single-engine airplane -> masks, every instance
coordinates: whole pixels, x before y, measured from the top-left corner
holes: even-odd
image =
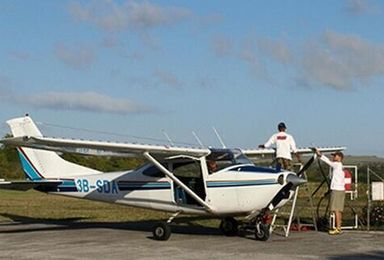
[[[156,224],[153,229],[153,237],[158,240],[167,240],[171,234],[170,223],[180,214],[192,214],[212,216],[221,219],[220,229],[226,235],[235,235],[240,227],[253,230],[257,240],[267,240],[270,234],[267,216],[269,212],[284,205],[292,196],[297,186],[305,182],[300,176],[308,168],[314,157],[297,173],[281,169],[256,166],[247,156],[273,155],[274,149],[253,149],[253,150],[180,147],[164,145],[152,145],[132,143],[118,143],[44,137],[30,117],[26,116],[7,121],[14,137],[2,139],[0,143],[15,146],[18,152],[24,172],[29,181],[9,182],[0,182],[0,188],[26,190],[32,188],[39,191],[79,198],[121,204],[173,213],[167,221]],[[117,172],[102,172],[64,160],[57,152],[69,152],[85,154],[96,154],[112,156],[130,156],[146,158],[148,162],[137,169]],[[343,147],[319,148],[323,152],[331,152],[343,150],[344,146]],[[312,150],[307,148],[297,150],[302,154],[311,154]],[[235,219],[235,217],[245,217],[242,221]]]

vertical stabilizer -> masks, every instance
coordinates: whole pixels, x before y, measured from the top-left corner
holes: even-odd
[[[42,150],[22,147],[17,147],[17,148],[24,172],[28,178],[35,181],[47,178],[64,178],[100,173],[99,171],[79,165],[66,161],[59,156],[56,152]],[[17,118],[7,121],[7,123],[10,127],[14,137],[25,136],[35,136],[42,137],[41,133],[33,121],[29,116]]]

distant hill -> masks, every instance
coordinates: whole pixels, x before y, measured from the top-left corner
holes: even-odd
[[[344,165],[353,165],[358,167],[359,177],[360,182],[366,182],[366,173],[368,167],[376,173],[384,178],[384,158],[375,156],[353,156],[349,155],[345,157],[343,161]],[[321,170],[317,161],[308,169],[307,174],[310,181],[321,181],[322,179],[321,174]],[[266,166],[270,166],[272,162],[272,159],[261,159],[255,161],[254,160],[255,164]],[[321,165],[323,171],[328,171],[327,167],[323,162]],[[305,162],[309,160],[310,156],[303,156],[302,160]]]
[[[384,158],[375,156],[355,156],[347,155],[346,157],[345,155],[344,162],[345,164],[349,164],[366,163],[384,163]]]
[[[101,171],[114,171],[132,169],[143,163],[142,160],[132,158],[110,157],[112,158],[107,157],[85,156],[70,154],[63,154],[64,159],[86,166],[97,169]],[[8,147],[0,146],[0,178],[9,179],[23,179],[25,178],[21,168],[18,156],[14,148]],[[368,167],[377,173],[384,175],[384,158],[373,156],[345,156],[344,164],[359,166],[359,174],[361,181],[365,180],[366,172]],[[316,181],[321,180],[320,168],[316,161],[308,170],[308,177]],[[256,165],[271,166],[273,160],[272,158],[267,159],[255,160]],[[309,160],[309,156],[303,157],[303,161]],[[325,171],[329,169],[322,165],[323,171]]]

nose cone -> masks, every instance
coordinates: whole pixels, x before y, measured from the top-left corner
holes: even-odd
[[[293,184],[293,187],[296,187],[303,184],[307,182],[305,179],[299,177],[295,174],[291,173],[292,174],[288,174],[286,178],[286,182],[289,183],[289,182]]]

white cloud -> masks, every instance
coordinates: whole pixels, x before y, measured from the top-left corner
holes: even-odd
[[[381,11],[380,7],[368,0],[346,0],[345,5],[346,10],[350,13],[355,15],[366,14],[366,13],[369,14],[380,13]]]
[[[274,40],[266,38],[259,38],[258,41],[258,46],[261,54],[273,59],[277,60],[278,62],[286,64],[291,62],[292,60],[292,55],[290,50],[286,44],[282,41]]]
[[[249,37],[241,41],[240,46],[239,46],[228,37],[221,36],[212,39],[212,50],[215,55],[221,57],[227,57],[236,58],[244,62],[249,66],[251,74],[257,78],[270,81],[271,79],[266,65],[272,60],[282,64],[287,64],[293,62],[293,55],[287,45],[282,41],[259,37]]]
[[[65,46],[62,44],[58,44],[55,48],[55,54],[57,58],[67,65],[75,69],[86,69],[88,68],[92,65],[96,58],[96,56],[92,50],[88,48],[82,47],[69,47]]]
[[[246,63],[250,68],[251,74],[259,79],[274,82],[269,75],[276,64],[289,65],[289,69],[288,73],[293,73],[296,83],[301,86],[321,86],[330,87],[339,90],[349,90],[364,86],[369,86],[375,80],[380,77],[384,77],[384,44],[371,42],[357,35],[345,34],[331,31],[327,31],[322,34],[309,41],[297,45],[293,48],[281,40],[256,37],[246,39],[240,47],[233,45],[229,45],[227,40],[216,40],[216,43],[212,49],[214,53],[223,57],[236,58]]]
[[[369,42],[356,35],[351,35],[328,31],[324,33],[318,44],[310,45],[307,49],[302,58],[298,68],[300,81],[328,86],[336,89],[343,90],[351,89],[358,86],[367,85],[375,78],[384,76],[384,44],[377,44]]]
[[[1,98],[3,102],[8,102],[13,104],[26,105],[37,108],[41,108],[57,110],[65,110],[82,111],[98,113],[125,114],[152,112],[149,108],[135,103],[129,100],[116,98],[111,97],[94,92],[49,92],[33,95],[19,95],[13,94],[9,91],[7,96],[2,96]]]
[[[266,59],[264,55],[260,51],[256,38],[248,38],[243,41],[241,45],[235,53],[235,57],[243,61],[249,66],[251,75],[256,78],[265,80],[270,81],[269,74],[265,63]]]
[[[147,1],[126,1],[120,4],[114,1],[108,0],[110,1],[93,1],[82,4],[78,2],[72,3],[69,7],[69,12],[75,19],[93,24],[98,28],[109,32],[113,32],[125,30],[135,30],[139,31],[152,29],[158,27],[172,25],[185,19],[191,15],[191,11],[185,8],[172,6],[163,7],[159,5],[153,4]]]

